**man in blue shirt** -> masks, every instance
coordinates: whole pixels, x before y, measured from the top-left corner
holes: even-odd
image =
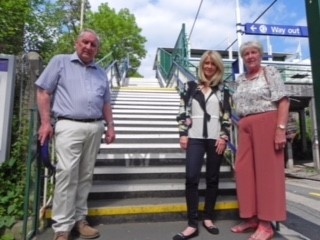
[[[52,216],[54,223],[52,227],[55,233],[54,240],[68,240],[72,229],[76,230],[82,238],[89,239],[99,237],[99,231],[89,226],[86,217],[88,211],[87,200],[92,183],[93,172],[96,158],[100,145],[102,135],[104,131],[103,119],[107,124],[107,130],[105,136],[105,142],[110,145],[115,139],[109,84],[104,70],[94,63],[94,59],[98,51],[100,41],[98,36],[93,30],[87,29],[80,33],[75,43],[75,54],[63,54],[53,57],[35,84],[37,88],[37,102],[41,120],[41,124],[37,135],[42,146],[47,139],[55,137],[55,148],[57,159]],[[54,131],[51,122],[51,116],[56,120]]]

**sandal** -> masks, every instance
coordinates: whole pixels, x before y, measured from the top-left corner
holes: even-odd
[[[260,225],[256,231],[255,232],[255,233],[250,236],[249,240],[271,240],[274,234],[274,232],[272,228],[267,228]]]
[[[254,220],[247,220],[249,221],[244,221],[237,225],[231,228],[231,231],[235,233],[241,233],[245,232],[249,230],[253,230],[257,228],[258,226],[258,222]]]

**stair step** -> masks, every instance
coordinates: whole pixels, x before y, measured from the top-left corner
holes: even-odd
[[[141,100],[160,101],[173,101],[180,102],[180,98],[178,94],[176,93],[146,93],[140,92],[142,93],[130,92],[113,92],[111,93],[112,99],[130,99],[134,101],[135,100]]]
[[[149,106],[147,105],[156,106],[158,105],[163,106],[179,106],[179,102],[178,104],[175,100],[175,102],[159,101],[158,102],[146,100],[147,101],[140,101],[134,100],[136,101],[125,100],[121,100],[121,101],[118,99],[112,101],[112,104],[126,105],[130,106],[131,105],[139,106],[137,105]]]
[[[118,94],[113,96],[115,97],[111,98],[113,99],[120,102],[121,101],[138,101],[136,100],[143,101],[143,100],[146,101],[157,103],[160,101],[163,101],[172,103],[179,103],[179,97],[175,95],[160,95],[154,96],[150,95],[136,96],[136,94],[129,95],[127,94]]]
[[[185,220],[185,214],[187,210],[184,196],[180,197],[169,197],[147,198],[142,198],[136,199],[132,198],[120,199],[88,199],[88,216],[92,218],[90,222],[94,221],[94,218],[98,218],[97,223],[106,223],[108,224],[135,221],[150,221],[150,216],[152,216],[159,220],[160,219],[181,220],[181,221]],[[216,219],[223,219],[225,218],[230,219],[230,213],[234,217],[236,217],[238,212],[238,205],[236,197],[231,195],[218,196],[215,207],[216,213]],[[204,210],[204,198],[200,195],[199,202],[199,211]],[[52,214],[50,206],[48,207],[45,214],[45,218],[50,219]],[[228,214],[223,214],[225,212]],[[178,214],[174,216],[173,214]]]
[[[167,132],[174,133],[178,133],[178,129],[177,126],[173,127],[145,127],[127,126],[128,127],[122,126],[115,126],[115,130],[117,134],[118,131],[124,131],[129,133],[130,132],[151,132],[155,133],[157,132],[162,133]]]
[[[137,143],[138,144],[132,143],[127,143],[123,144],[119,143],[108,144],[102,143],[100,147],[101,150],[106,149],[153,149],[157,150],[162,149],[180,149],[180,144],[178,143]]]
[[[143,86],[139,87],[125,87],[113,88],[113,92],[119,91],[134,92],[141,92],[145,93],[148,92],[161,93],[165,93],[170,92],[177,93],[177,90],[174,88],[169,88],[151,87],[146,87]]]
[[[117,166],[99,166],[94,169],[94,174],[147,174],[168,173],[185,173],[185,166],[150,166],[136,167],[138,166],[131,167],[121,166],[123,167]],[[229,166],[221,166],[220,171],[221,172],[229,172],[231,171],[231,167]],[[205,166],[204,165],[200,171],[205,172]]]
[[[185,157],[185,152],[180,151],[182,152],[172,153],[159,152],[157,153],[146,153],[148,154],[140,153],[99,153],[97,157],[97,160],[105,160],[105,159],[109,160],[128,159],[157,159],[161,160],[180,159],[184,159]]]
[[[114,123],[117,125],[133,124],[136,125],[171,125],[176,127],[176,129],[178,129],[178,125],[176,121],[172,121],[170,118],[171,121],[152,120],[118,120]]]
[[[152,133],[148,134],[127,134],[121,133],[116,135],[116,139],[177,139],[177,142],[179,138],[179,134],[178,133],[172,134],[171,133],[165,134],[160,134],[162,133],[156,134]],[[105,135],[103,135],[102,137],[103,139]]]
[[[141,179],[143,180],[137,179],[131,179],[129,180],[124,180],[114,181],[110,180],[104,181],[99,180],[93,181],[93,185],[91,189],[90,193],[101,193],[126,192],[130,193],[135,192],[149,192],[161,191],[165,192],[176,191],[185,191],[185,179]],[[219,189],[234,190],[235,188],[235,181],[223,181],[221,180],[219,184]],[[200,181],[199,186],[199,190],[205,189],[205,185],[204,181]]]
[[[125,114],[113,114],[113,117],[118,120],[116,121],[123,119],[156,119],[161,119],[176,120],[176,116],[172,115],[155,115],[137,114],[129,114],[131,115]]]
[[[174,87],[170,89],[157,87],[158,82],[153,80],[144,82],[138,79],[128,79],[126,84],[129,86],[112,89],[112,104],[116,135],[116,141],[109,145],[103,142],[103,136],[94,171],[93,184],[88,198],[89,210],[89,216],[98,217],[99,221],[103,218],[114,219],[128,219],[130,215],[135,221],[138,217],[149,219],[151,213],[158,216],[177,214],[180,218],[182,213],[186,213],[185,194],[185,151],[180,149],[178,128],[176,117],[179,111],[180,99],[178,92]],[[237,209],[235,189],[235,183],[233,179],[233,171],[229,164],[223,162],[220,171],[219,195],[216,208],[222,210],[232,210]],[[201,178],[199,186],[200,202],[200,209],[203,208],[203,194],[206,187],[205,180],[205,165],[201,170]]]
[[[176,110],[167,110],[160,109],[162,110],[148,109],[135,109],[117,108],[113,108],[112,112],[116,114],[119,113],[125,113],[129,114],[136,113],[142,114],[142,113],[150,115],[153,114],[157,114],[161,115],[166,114],[171,114],[175,116],[177,116],[178,111]]]
[[[159,110],[176,110],[176,112],[174,113],[178,114],[178,105],[176,106],[164,106],[162,105],[158,106],[150,105],[152,106],[142,105],[122,105],[116,104],[118,105],[112,105],[113,107],[113,109],[126,109],[130,110],[133,109],[138,109],[142,110],[142,109]]]

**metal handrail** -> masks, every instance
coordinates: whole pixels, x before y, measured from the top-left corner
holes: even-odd
[[[24,201],[24,206],[23,229],[22,228],[23,239],[26,240],[33,239],[38,231],[39,221],[40,198],[41,180],[41,174],[42,172],[37,146],[38,139],[37,138],[36,129],[38,121],[38,112],[36,108],[31,109],[31,113],[29,125],[29,140],[27,160],[27,170]],[[29,221],[32,221],[30,226]],[[27,228],[30,227],[30,229]]]

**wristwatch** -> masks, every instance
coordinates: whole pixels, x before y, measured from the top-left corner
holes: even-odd
[[[278,124],[280,125],[277,125],[277,129],[278,128],[282,130],[285,130],[286,128],[286,126],[282,124]]]

